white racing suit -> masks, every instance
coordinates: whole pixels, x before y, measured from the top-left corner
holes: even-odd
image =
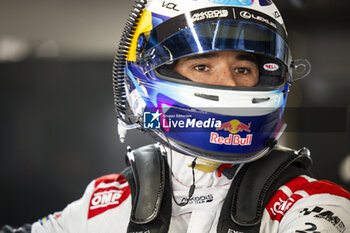
[[[337,233],[350,233],[350,194],[338,186],[328,181],[321,181],[302,175],[288,182],[277,190],[265,207],[260,227],[260,233],[301,233],[305,232],[324,233],[328,232]],[[63,211],[52,214],[32,224],[31,233],[122,233],[127,232],[132,205],[130,191],[127,180],[121,174],[113,174],[98,178],[89,184],[82,198],[68,205]],[[171,218],[168,233],[216,233],[221,209],[232,180],[222,175],[219,168],[212,172],[205,172],[195,169],[195,190],[187,205],[180,207],[172,200]],[[193,181],[191,164],[193,157],[186,156],[173,152],[173,161],[171,165],[173,188],[173,195],[179,203],[187,201],[189,188]],[[229,229],[227,233],[239,233],[241,232]]]

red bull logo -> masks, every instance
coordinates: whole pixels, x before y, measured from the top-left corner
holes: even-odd
[[[217,132],[219,130],[223,130],[231,132],[233,134],[244,131],[249,133],[251,132],[250,127],[251,127],[251,123],[245,124],[241,122],[238,120],[235,119],[225,123],[222,123],[220,127],[216,128]]]
[[[210,139],[210,143],[223,145],[240,145],[242,146],[251,145],[253,136],[252,134],[247,134],[246,138],[243,138],[239,135],[235,133],[241,132],[245,132],[250,133],[251,121],[247,124],[243,123],[238,120],[234,119],[230,121],[225,123],[222,123],[220,127],[216,128],[217,131],[221,130],[228,131],[231,133],[228,137],[223,137],[219,135],[219,134],[215,132],[211,132]],[[235,134],[237,135],[232,135]]]

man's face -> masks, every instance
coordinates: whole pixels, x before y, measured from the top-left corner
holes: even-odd
[[[248,53],[233,51],[222,51],[196,55],[180,59],[177,63],[174,69],[183,76],[195,82],[214,85],[229,86],[235,86],[250,87],[256,85],[259,79],[259,69],[255,57]]]

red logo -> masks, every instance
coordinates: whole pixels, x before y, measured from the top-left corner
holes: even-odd
[[[236,133],[246,131],[244,132],[250,133],[251,121],[247,124],[243,123],[236,119],[221,124],[220,127],[216,128],[217,131],[221,130],[228,131],[231,133],[228,137],[223,137],[219,135],[219,134],[215,132],[211,132],[209,142],[213,144],[227,145],[231,145],[238,146],[236,145],[244,146],[251,145],[253,136],[252,134],[247,134],[247,138],[241,138],[241,136],[236,134]]]
[[[219,130],[223,130],[228,131],[234,134],[239,132],[243,132],[244,131],[249,133],[251,132],[250,127],[251,127],[251,123],[245,124],[239,121],[239,120],[234,119],[230,121],[225,123],[222,123],[220,127],[216,128],[217,132]]]
[[[125,178],[119,174],[112,176],[107,176],[97,179],[95,185],[96,189],[95,190],[91,197],[90,202],[88,215],[88,219],[89,219],[106,211],[114,208],[118,206],[124,202],[130,194],[130,190]]]
[[[273,63],[266,63],[268,64],[264,64],[264,66],[263,66],[265,70],[270,71],[275,71],[279,69],[279,66],[277,64]]]
[[[246,138],[241,138],[241,136],[239,135],[233,135],[231,134],[227,137],[223,137],[218,135],[220,134],[213,132],[211,132],[210,138],[209,142],[213,144],[218,144],[223,145],[221,144],[230,145],[238,146],[236,145],[244,146],[251,145],[253,136],[252,134],[248,134]]]
[[[270,200],[266,207],[265,207],[269,214],[271,219],[274,220],[280,221],[285,214],[298,200],[302,198],[302,196],[298,194],[294,194],[289,197],[282,190],[278,190]]]
[[[271,211],[272,215],[275,215],[279,214],[284,215],[286,211],[287,212],[294,203],[296,201],[292,198],[290,198],[286,200],[282,200],[280,197],[277,202],[273,203],[269,210],[270,213]]]

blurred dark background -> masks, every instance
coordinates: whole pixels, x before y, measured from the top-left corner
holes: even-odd
[[[125,145],[119,142],[113,103],[111,74],[113,58],[123,27],[133,3],[131,0],[74,1],[60,0],[33,0],[29,1],[9,0],[0,0],[0,91],[1,95],[0,138],[0,225],[6,224],[18,225],[28,222],[32,222],[55,211],[63,209],[68,203],[81,197],[87,184],[93,179],[102,175],[121,171],[124,166],[124,157],[126,144],[135,147],[152,142],[147,136],[135,131],[129,132]],[[281,144],[297,148],[304,146],[310,148],[314,162],[314,175],[320,179],[329,179],[350,190],[349,126],[350,80],[349,60],[350,52],[349,1],[313,0],[274,0],[279,7],[289,32],[290,44],[294,58],[306,58],[312,62],[312,71],[307,79],[301,80],[292,86],[286,116],[289,126],[281,139]]]

